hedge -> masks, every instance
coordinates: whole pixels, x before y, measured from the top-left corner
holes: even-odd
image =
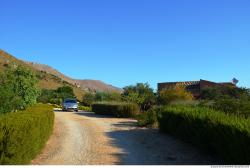
[[[27,164],[41,151],[52,132],[53,128],[54,120],[54,114],[52,108],[52,106],[48,105],[37,104],[37,105],[28,108],[24,111],[20,111],[12,113],[5,114],[0,116],[0,165],[14,165]]]
[[[100,102],[98,103],[93,103],[92,106],[92,111],[96,113],[96,114],[107,115],[111,115],[117,117],[124,117],[124,118],[128,117],[132,117],[138,114],[139,113],[139,109],[138,105],[132,103],[118,102]]]
[[[83,106],[79,105],[78,109],[83,111],[88,112],[92,111],[92,108],[88,106]]]
[[[250,164],[250,119],[239,118],[235,116],[227,115],[222,112],[215,111],[207,108],[196,107],[178,106],[171,106],[165,107],[158,108],[158,113],[159,127],[161,131],[169,133],[184,140],[186,140],[201,147],[206,150],[215,152],[219,156],[228,164]]]

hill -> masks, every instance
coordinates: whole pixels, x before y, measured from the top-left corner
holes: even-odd
[[[120,92],[123,90],[98,80],[91,80],[87,79],[81,80],[77,79],[73,79],[63,74],[57,70],[49,66],[48,65],[31,62],[25,62],[30,65],[34,68],[40,71],[47,72],[45,73],[51,74],[58,77],[63,80],[75,86],[84,90],[84,91],[95,92],[101,91],[102,92]]]
[[[107,92],[113,91],[117,92],[121,92],[121,89],[118,88],[111,85],[109,85],[101,81],[95,80],[79,80],[73,79],[63,74],[57,70],[47,65],[20,60],[16,58],[10,54],[0,49],[0,72],[4,70],[8,65],[9,64],[15,64],[19,65],[24,66],[32,70],[37,76],[39,80],[38,86],[42,89],[56,89],[64,85],[70,86],[73,88],[74,92],[78,99],[81,99],[84,93],[89,91],[92,92],[102,91]]]

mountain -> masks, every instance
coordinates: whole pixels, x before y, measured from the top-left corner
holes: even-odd
[[[87,79],[81,80],[77,79],[73,79],[63,74],[57,70],[47,65],[31,62],[26,62],[27,64],[40,71],[47,72],[45,73],[51,74],[58,77],[63,80],[75,86],[84,90],[84,91],[97,92],[99,91],[104,92],[120,92],[123,90],[121,89],[105,83],[101,81],[97,80],[91,80]]]
[[[120,92],[123,90],[121,89],[107,84],[101,81],[95,80],[81,80],[73,79],[63,74],[57,70],[47,65],[36,63],[24,61],[18,59],[6,52],[0,49],[0,72],[4,70],[8,65],[9,64],[15,64],[27,67],[28,68],[35,72],[39,80],[38,86],[42,89],[56,89],[64,85],[70,86],[73,88],[74,92],[78,99],[81,99],[84,93],[89,91],[92,92],[102,91],[105,92]]]

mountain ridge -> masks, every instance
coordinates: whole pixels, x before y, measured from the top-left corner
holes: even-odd
[[[56,69],[48,65],[39,63],[26,61],[26,63],[32,66],[38,70],[43,71],[44,71],[53,75],[57,76],[62,79],[70,83],[71,84],[81,88],[86,91],[93,92],[103,91],[106,92],[121,92],[122,90],[122,89],[106,83],[100,80],[86,79],[74,79],[62,73]]]
[[[113,91],[116,92],[120,92],[123,90],[98,80],[76,80],[69,77],[65,75],[59,71],[48,65],[37,63],[30,62],[19,59],[12,55],[1,49],[0,50],[0,72],[2,72],[7,68],[9,64],[13,64],[20,65],[26,67],[31,70],[35,73],[39,80],[38,85],[39,88],[44,89],[57,89],[57,88],[65,85],[70,86],[73,88],[74,92],[78,99],[81,99],[83,95],[87,92],[96,92],[100,91],[109,92]]]

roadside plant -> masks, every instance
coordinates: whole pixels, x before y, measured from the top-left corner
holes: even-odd
[[[166,105],[172,103],[170,102],[178,101],[188,100],[187,101],[193,100],[193,95],[189,92],[186,91],[184,86],[178,85],[170,89],[165,89],[159,92],[158,101],[159,99],[159,104]]]

